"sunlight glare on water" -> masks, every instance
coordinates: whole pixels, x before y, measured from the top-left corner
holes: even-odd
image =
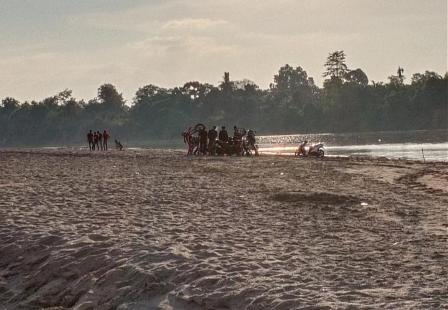
[[[307,140],[311,143],[323,142],[325,145],[325,151],[327,156],[339,156],[360,155],[377,157],[398,158],[433,161],[448,161],[448,131],[444,130],[436,131],[418,131],[396,132],[380,132],[348,134],[320,134],[259,136],[258,141],[261,153],[270,154],[293,155],[301,141]]]

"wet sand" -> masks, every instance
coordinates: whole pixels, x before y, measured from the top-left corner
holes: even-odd
[[[186,158],[183,152],[154,150],[99,153],[91,154],[87,151],[51,150],[2,150],[0,154],[0,309],[341,309],[440,309],[448,307],[448,242],[448,164],[361,158],[298,159],[289,157],[263,156],[256,158]]]

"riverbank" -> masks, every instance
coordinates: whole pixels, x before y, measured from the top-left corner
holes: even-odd
[[[76,150],[10,150],[0,151],[0,302],[7,309],[27,308],[134,309],[291,309],[312,306],[327,308],[353,307],[392,308],[442,308],[448,306],[446,280],[448,275],[447,248],[448,164],[361,157],[306,159],[276,156],[262,156],[258,158],[218,157],[185,157],[184,152],[161,150],[139,150],[122,152],[94,153]]]

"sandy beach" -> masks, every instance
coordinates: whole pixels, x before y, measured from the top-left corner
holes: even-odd
[[[261,156],[257,158],[225,157],[187,157],[179,151],[148,150],[100,153],[69,150],[28,150],[11,149],[0,151],[0,309],[440,309],[448,307],[448,257],[447,240],[448,218],[448,163],[427,163],[397,160],[358,158],[301,159],[277,156]]]

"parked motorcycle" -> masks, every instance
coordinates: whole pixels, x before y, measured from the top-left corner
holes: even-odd
[[[249,130],[245,136],[243,138],[243,155],[250,156],[252,155],[259,156],[258,149],[258,145],[256,145],[256,142],[255,133],[253,130]]]
[[[312,157],[323,158],[325,154],[324,148],[324,144],[322,143],[307,145],[304,143],[300,144],[300,145],[295,153],[295,156],[300,157]]]

